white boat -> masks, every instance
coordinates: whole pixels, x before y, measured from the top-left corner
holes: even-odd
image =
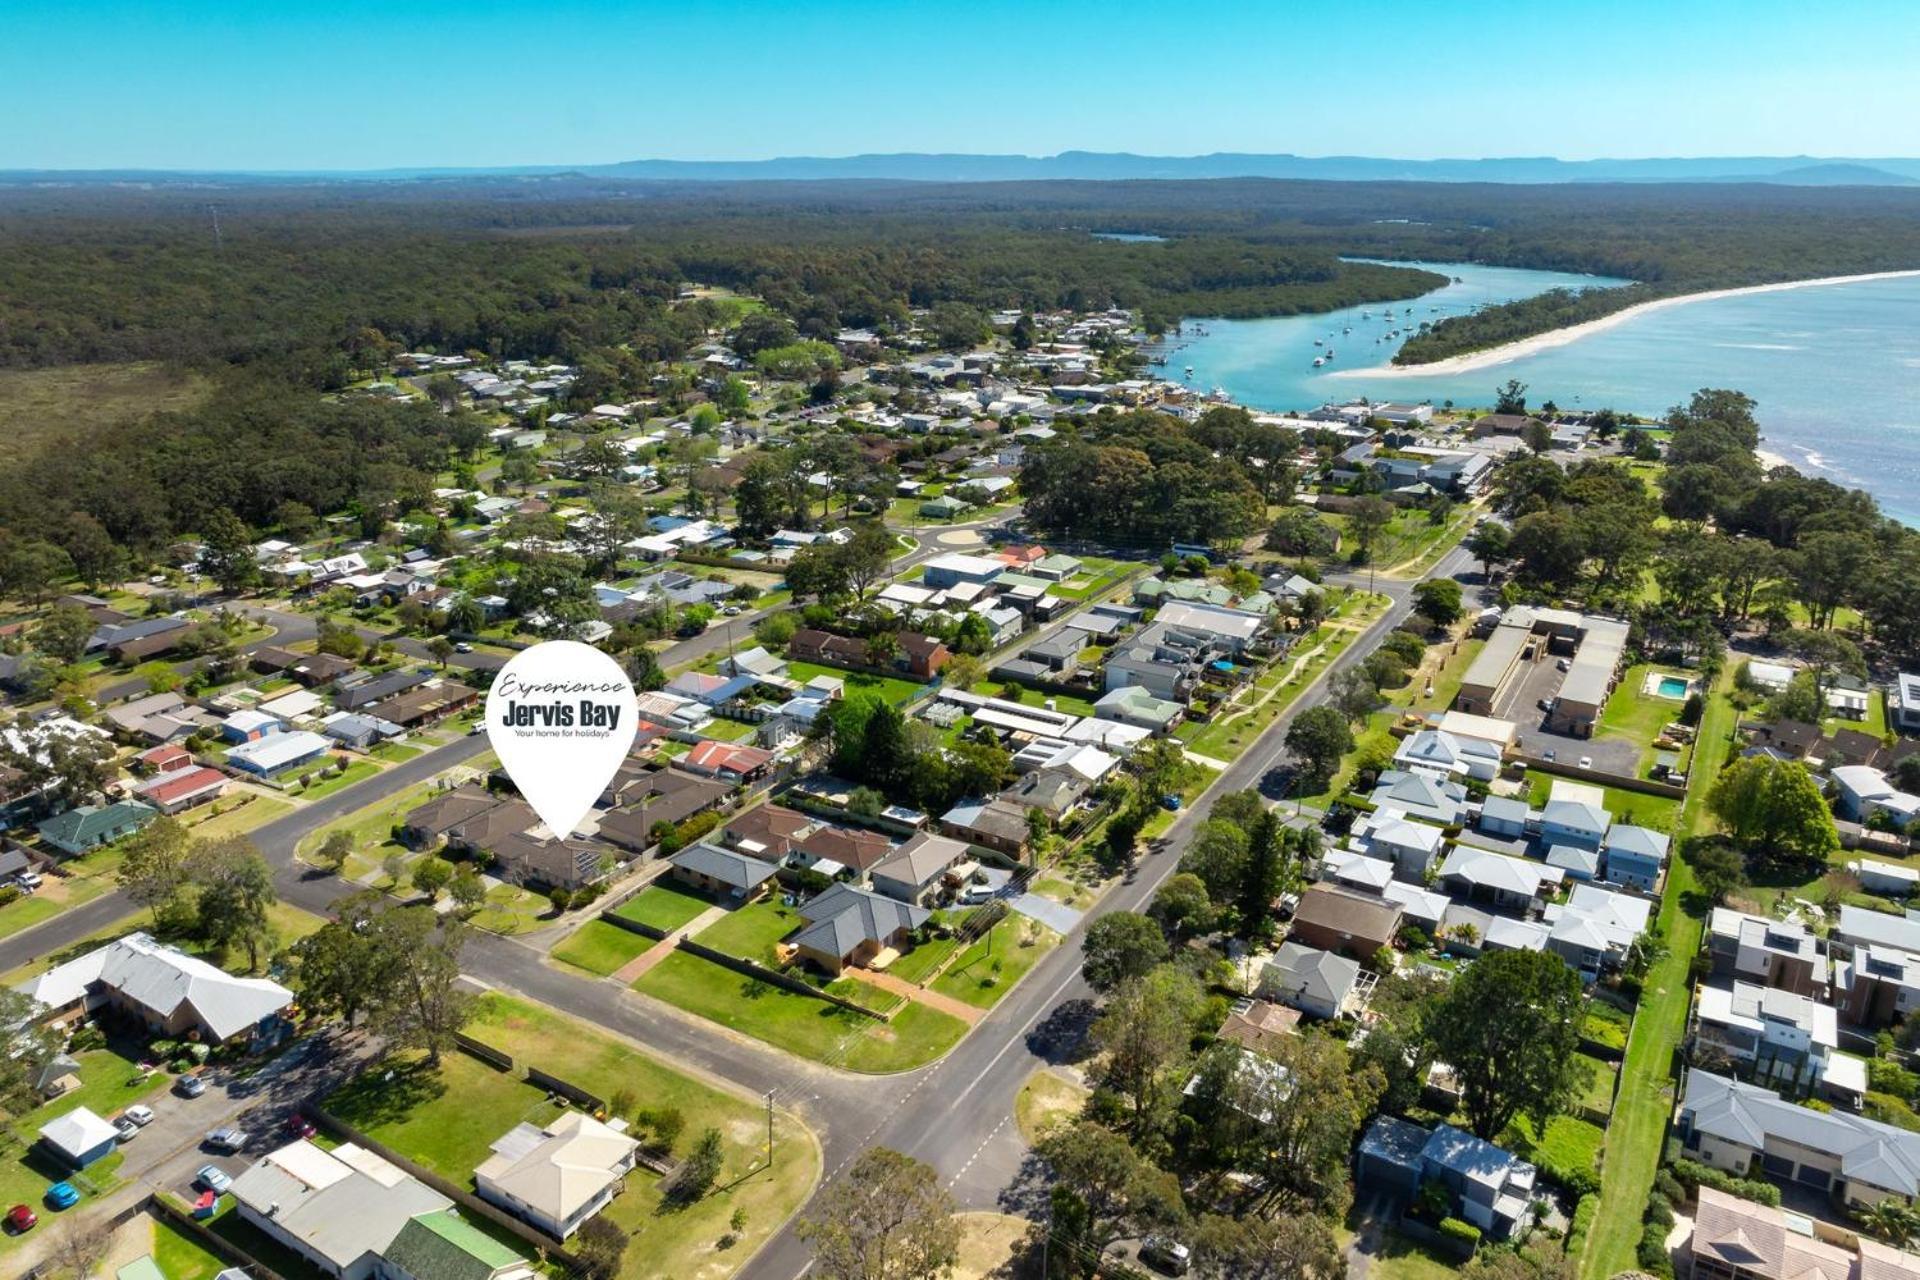
[[[1352,330],[1351,326],[1345,326],[1342,331],[1343,335],[1351,334]]]
[[[1323,345],[1323,340],[1319,338],[1312,339],[1315,346],[1319,346]]]
[[[1325,363],[1325,359],[1322,357],[1316,357],[1312,362],[1313,367],[1316,368],[1322,367]]]

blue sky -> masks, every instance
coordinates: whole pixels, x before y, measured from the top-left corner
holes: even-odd
[[[1160,4],[1055,0],[899,3],[678,0],[674,3],[304,0],[272,1],[0,0],[0,168],[352,168],[587,163],[639,158],[744,158],[911,150],[1047,154],[1071,148],[1185,155],[1220,150],[1399,156],[1904,155],[1920,151],[1920,24],[1902,3],[1642,2],[1448,0]]]

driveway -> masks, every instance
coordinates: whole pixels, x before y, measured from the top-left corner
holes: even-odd
[[[1030,891],[1008,899],[1008,904],[1011,909],[1043,924],[1064,935],[1071,932],[1085,913]]]

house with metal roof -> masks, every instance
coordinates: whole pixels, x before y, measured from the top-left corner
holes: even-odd
[[[1696,1046],[1711,1047],[1732,1062],[1741,1075],[1801,1098],[1814,1089],[1824,1078],[1826,1063],[1838,1046],[1837,1010],[1830,1005],[1799,994],[1737,980],[1730,984],[1705,984],[1698,990],[1693,1012],[1693,1035]]]
[[[581,1111],[568,1110],[542,1127],[523,1121],[490,1146],[493,1154],[474,1171],[475,1186],[479,1196],[563,1242],[618,1194],[626,1174],[636,1165],[638,1141]]]
[[[1465,787],[1460,783],[1439,778],[1427,773],[1398,770],[1387,770],[1380,773],[1377,783],[1369,798],[1378,809],[1389,809],[1442,826],[1449,826],[1463,822],[1467,798]]]
[[[118,1135],[114,1126],[89,1108],[81,1106],[50,1121],[39,1129],[39,1145],[62,1164],[75,1169],[83,1169],[112,1153],[115,1149]]]
[[[113,842],[139,831],[159,813],[149,804],[133,801],[121,801],[106,805],[81,805],[36,823],[36,829],[44,842],[67,854],[78,855]]]
[[[383,1255],[411,1221],[424,1214],[446,1213],[453,1202],[390,1162],[352,1143],[327,1151],[305,1140],[275,1150],[235,1177],[230,1189],[240,1218],[335,1280],[378,1280]]]
[[[1405,810],[1391,804],[1385,804],[1357,824],[1351,834],[1355,843],[1365,848],[1370,856],[1392,863],[1398,878],[1413,883],[1423,883],[1442,850],[1446,838],[1440,827],[1421,822],[1409,821]]]
[[[1659,880],[1670,848],[1670,837],[1663,833],[1632,824],[1616,823],[1609,828],[1606,838],[1602,878],[1609,882],[1651,892]]]
[[[137,931],[58,966],[14,987],[39,1002],[51,1016],[110,1008],[139,1019],[153,1034],[182,1039],[191,1032],[207,1043],[216,1045],[248,1032],[265,1019],[281,1012],[294,1000],[291,991],[267,979],[237,977]]]
[[[1503,1149],[1445,1123],[1430,1130],[1398,1117],[1383,1115],[1375,1119],[1361,1139],[1356,1155],[1356,1180],[1361,1187],[1412,1200],[1424,1183],[1435,1182],[1446,1188],[1456,1205],[1455,1215],[1479,1228],[1488,1238],[1499,1240],[1525,1235],[1532,1224],[1537,1169]]]
[[[1459,901],[1473,901],[1489,905],[1496,909],[1521,914],[1530,914],[1544,903],[1544,899],[1565,879],[1562,870],[1530,860],[1512,857],[1491,851],[1461,845],[1455,847],[1441,866],[1439,874],[1443,887]]]
[[[535,1273],[531,1263],[508,1245],[459,1216],[456,1210],[420,1214],[408,1220],[382,1255],[386,1271],[396,1280],[533,1280]]]
[[[947,836],[921,833],[897,849],[890,857],[874,866],[870,874],[871,887],[879,894],[920,907],[941,892],[951,870],[970,859],[969,845]],[[1025,837],[1023,816],[1021,838]]]
[[[269,776],[318,760],[327,754],[333,744],[326,738],[308,731],[300,730],[274,734],[235,746],[226,753],[226,762],[231,766],[262,777]]]

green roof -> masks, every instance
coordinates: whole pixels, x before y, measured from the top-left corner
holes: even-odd
[[[385,1258],[418,1280],[486,1280],[500,1269],[527,1262],[514,1250],[448,1210],[420,1215],[409,1220],[387,1249]]]
[[[108,836],[142,825],[157,814],[156,810],[140,802],[123,801],[105,806],[81,806],[40,822],[36,828],[45,837],[63,847],[88,846]]]
[[[116,1280],[168,1280],[150,1254],[142,1256],[116,1270]]]

